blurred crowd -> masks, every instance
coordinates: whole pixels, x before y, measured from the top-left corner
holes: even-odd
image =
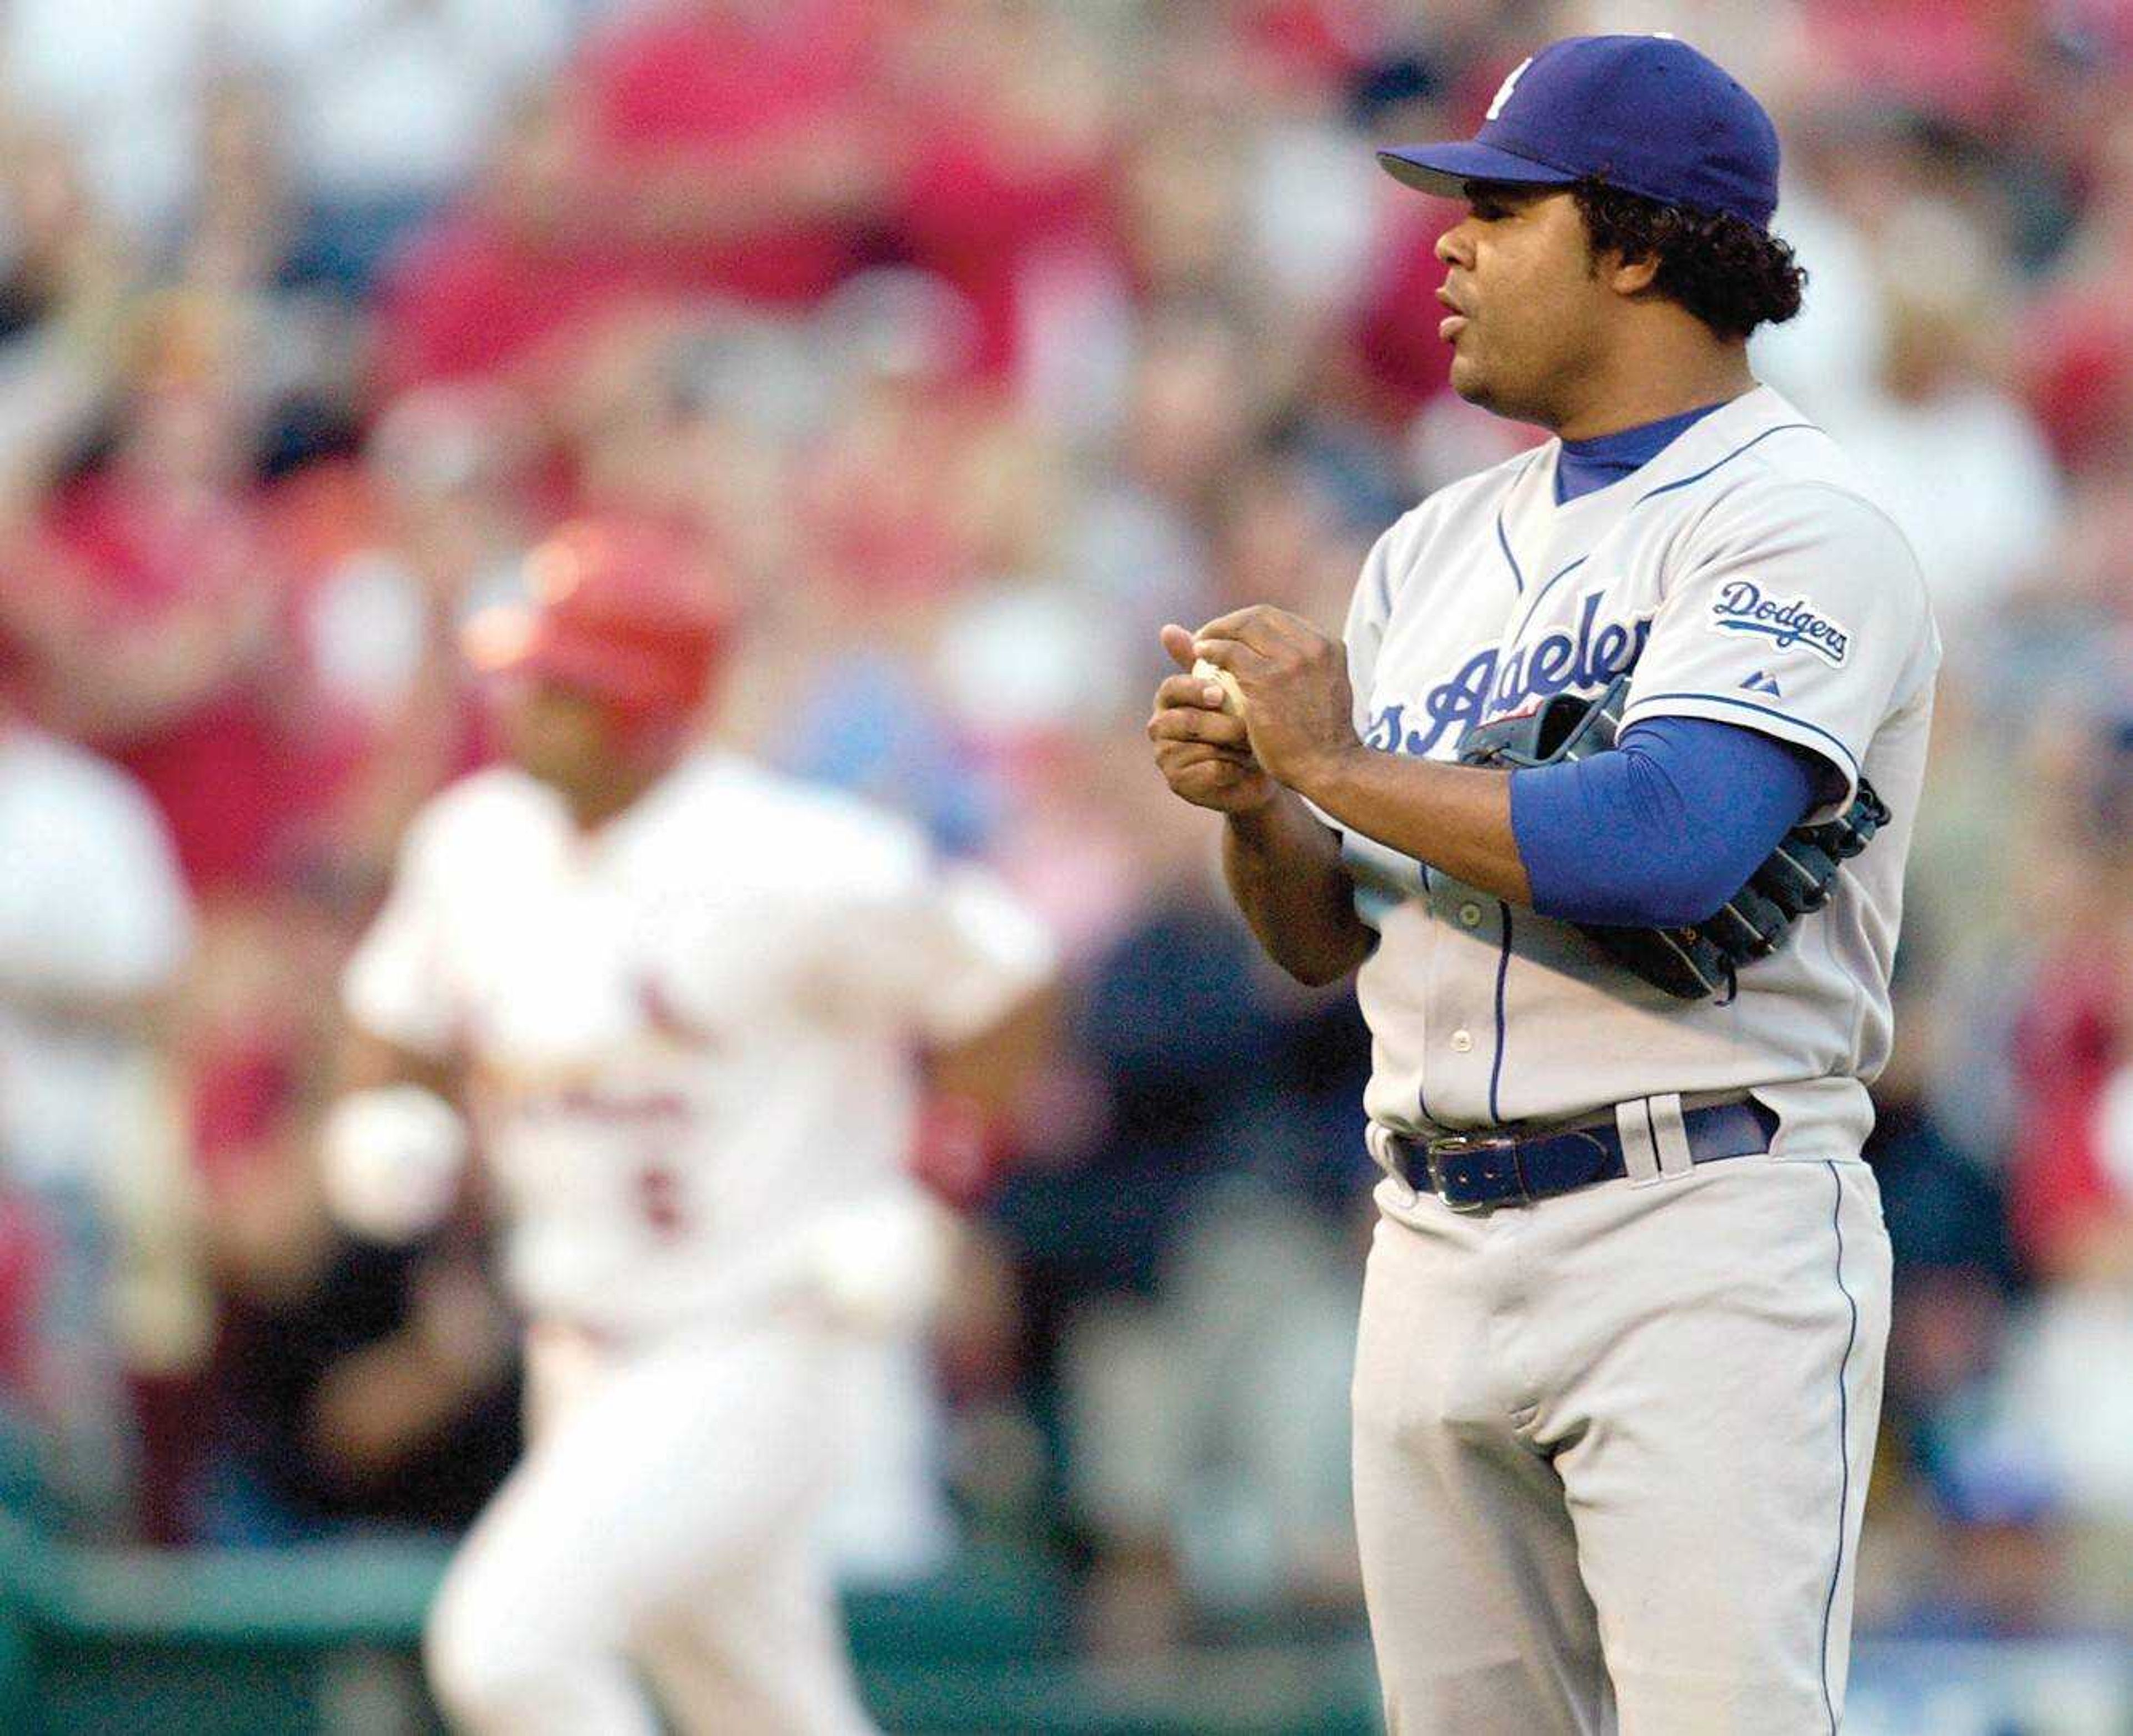
[[[998,863],[1064,937],[1070,992],[1057,1052],[1017,1125],[927,1154],[973,1226],[901,1459],[946,1494],[957,1533],[1045,1552],[1078,1576],[1091,1644],[1129,1652],[1227,1618],[1350,1618],[1358,1595],[1345,1497],[1346,1364],[1369,1200],[1357,1102],[1368,1047],[1351,997],[1293,987],[1261,963],[1219,890],[1211,822],[1164,794],[1139,734],[1163,662],[1155,629],[1268,600],[1336,625],[1369,542],[1418,499],[1534,438],[1448,394],[1431,245],[1454,213],[1380,175],[1372,144],[1469,132],[1502,75],[1538,42],[1574,30],[1674,29],[1735,70],[1779,116],[1789,175],[1778,223],[1812,272],[1805,316],[1757,345],[1760,372],[1843,441],[1919,547],[1949,651],[1899,968],[1899,1040],[1873,1144],[1899,1261],[1887,1410],[1860,1595],[1866,1629],[1986,1635],[2133,1626],[2133,16],[2123,0],[15,0],[0,17],[0,1387],[10,1501],[79,1534],[253,1543],[467,1519],[513,1454],[513,1343],[474,1221],[403,1248],[341,1236],[322,1206],[311,1142],[339,1042],[334,985],[417,804],[493,750],[459,630],[518,586],[524,550],[560,518],[594,507],[686,526],[733,578],[749,625],[720,727],[757,754],[918,814],[945,846]],[[874,1507],[874,1570],[915,1570],[921,1501]]]

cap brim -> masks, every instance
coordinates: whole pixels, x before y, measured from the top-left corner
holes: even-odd
[[[1476,181],[1533,186],[1569,186],[1578,180],[1580,176],[1473,140],[1405,147],[1379,151],[1378,160],[1387,172],[1408,186],[1428,194],[1454,198],[1463,197],[1466,184]]]

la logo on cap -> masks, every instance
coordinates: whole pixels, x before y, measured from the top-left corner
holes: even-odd
[[[1533,56],[1529,55],[1510,71],[1498,89],[1484,116],[1485,121],[1493,121],[1498,118],[1521,77],[1532,64]]]
[[[1511,70],[1497,89],[1484,116],[1484,121],[1494,121],[1500,116],[1519,81],[1533,63],[1534,56],[1529,55]],[[1654,40],[1673,41],[1678,40],[1674,31],[1659,31],[1647,33]]]

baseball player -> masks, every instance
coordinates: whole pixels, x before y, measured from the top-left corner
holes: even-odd
[[[1803,273],[1770,234],[1779,147],[1768,116],[1721,68],[1671,37],[1597,36],[1555,42],[1505,78],[1474,140],[1382,152],[1395,177],[1468,207],[1437,245],[1455,390],[1556,437],[1434,495],[1387,532],[1365,563],[1342,644],[1280,610],[1250,607],[1163,639],[1182,671],[1162,683],[1149,731],[1173,791],[1225,815],[1225,865],[1236,902],[1274,958],[1312,982],[1355,972],[1375,1050],[1366,1104],[1382,1181],[1354,1378],[1355,1498],[1365,1591],[1394,1732],[1791,1736],[1837,1728],[1844,1695],[1854,1563],[1881,1384],[1890,1261],[1874,1180],[1859,1155],[1890,1034],[1889,978],[1938,649],[1913,554],[1825,434],[1749,372],[1748,334],[1798,310]]]
[[[349,965],[344,988],[359,1052],[323,1134],[329,1196],[345,1219],[383,1235],[410,1235],[450,1205],[462,1154],[477,1144],[507,1230],[507,1277],[528,1321],[529,1449],[448,1570],[426,1636],[431,1681],[454,1726],[484,1736],[606,1736],[660,1729],[638,1671],[686,1731],[835,1734],[865,1729],[812,1531],[847,1444],[831,1425],[849,1351],[919,1307],[940,1254],[931,1209],[904,1173],[925,1045],[954,1063],[1018,1026],[1051,969],[1048,941],[1024,911],[981,871],[944,869],[905,823],[691,741],[729,636],[729,614],[684,546],[638,524],[599,520],[567,527],[531,557],[532,606],[478,624],[474,655],[497,678],[512,766],[478,773],[437,797],[411,827],[390,899]]]

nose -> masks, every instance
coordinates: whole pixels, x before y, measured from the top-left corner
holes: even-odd
[[[1433,250],[1436,258],[1445,265],[1471,269],[1474,259],[1471,219],[1465,219],[1450,227],[1437,238]]]

